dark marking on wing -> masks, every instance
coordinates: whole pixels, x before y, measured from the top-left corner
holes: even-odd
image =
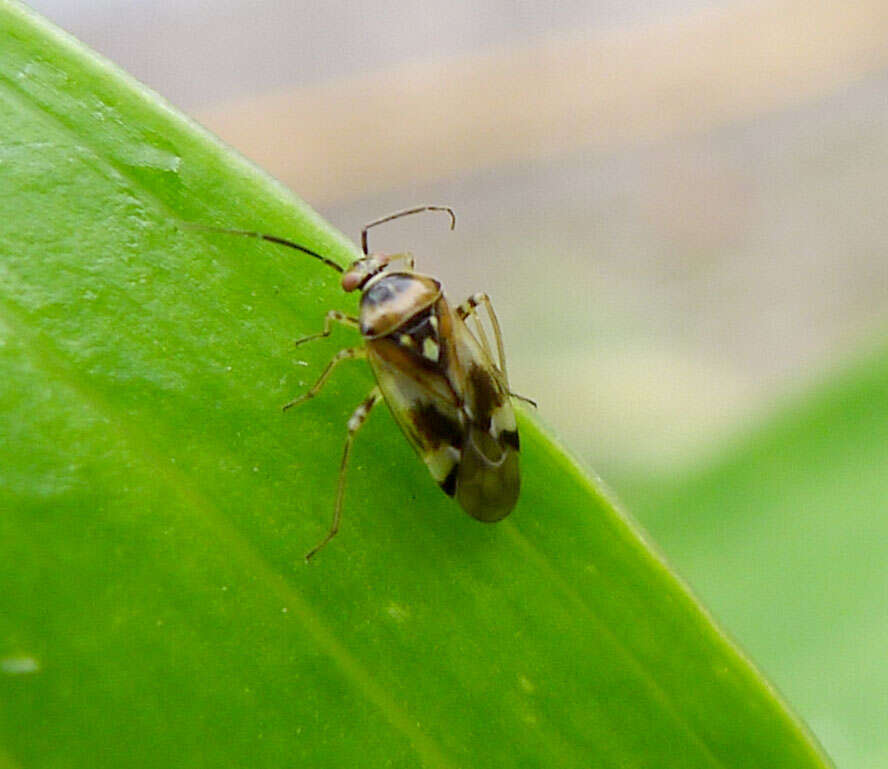
[[[520,451],[520,444],[518,432],[513,430],[504,430],[500,433],[499,438],[503,443],[516,451]]]
[[[431,327],[430,320],[434,312],[434,308],[427,308],[409,319],[401,328],[401,333],[405,333],[411,336],[414,340],[421,347],[422,342],[425,338],[430,336],[437,341],[437,332]]]
[[[392,377],[394,382],[399,377],[405,377],[427,394],[430,399],[443,401],[449,407],[459,407],[459,401],[455,391],[444,372],[427,367],[415,365],[414,351],[402,345],[394,334],[389,336],[367,341],[367,346],[371,365],[377,373],[377,377]],[[410,402],[415,402],[411,395]],[[411,404],[404,404],[406,409]],[[386,389],[383,385],[384,395]]]
[[[445,479],[439,485],[442,490],[449,496],[453,497],[456,490],[459,465],[455,464]]]
[[[459,422],[442,412],[432,402],[425,402],[410,411],[409,416],[424,444],[436,449],[443,444],[450,445],[458,449],[462,446],[463,436],[463,429]]]
[[[468,376],[469,383],[474,395],[474,405],[477,413],[475,414],[477,422],[486,430],[490,427],[491,417],[494,411],[504,403],[504,398],[496,386],[491,374],[483,368],[474,364],[469,371]]]

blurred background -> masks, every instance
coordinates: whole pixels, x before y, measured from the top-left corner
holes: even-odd
[[[513,388],[540,401],[540,416],[621,496],[722,623],[767,673],[842,767],[888,767],[888,570],[883,553],[888,533],[888,434],[877,410],[847,436],[843,413],[818,394],[881,347],[888,323],[888,11],[883,0],[840,3],[793,0],[758,2],[683,0],[447,3],[245,0],[28,0],[33,7],[117,63],[288,185],[337,228],[356,237],[364,221],[420,202],[452,205],[459,219],[454,234],[434,215],[404,220],[372,232],[373,249],[414,251],[420,269],[442,277],[452,298],[487,289],[504,325]],[[838,458],[811,452],[825,434],[845,434],[843,481],[828,480]],[[863,397],[846,394],[856,415]],[[866,404],[888,398],[879,388]]]

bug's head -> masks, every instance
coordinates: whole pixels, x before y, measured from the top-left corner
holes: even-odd
[[[370,254],[354,261],[343,275],[341,284],[344,291],[349,292],[363,287],[371,278],[384,270],[389,264],[391,257],[385,254]]]

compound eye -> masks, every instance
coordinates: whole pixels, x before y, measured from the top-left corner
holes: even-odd
[[[355,271],[349,271],[344,274],[341,283],[342,288],[346,292],[350,292],[360,287],[361,284],[365,276]]]

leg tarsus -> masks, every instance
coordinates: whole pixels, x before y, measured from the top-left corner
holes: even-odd
[[[344,494],[347,464],[353,440],[355,435],[364,423],[373,407],[381,398],[381,393],[378,387],[374,387],[370,394],[358,407],[354,412],[348,422],[348,431],[341,461],[333,519],[330,529],[322,541],[306,554],[305,559],[307,563],[337,534],[341,518],[341,511]]]
[[[510,390],[509,393],[510,396],[527,403],[535,409],[537,409],[538,405],[536,401],[528,397],[521,395]]]

